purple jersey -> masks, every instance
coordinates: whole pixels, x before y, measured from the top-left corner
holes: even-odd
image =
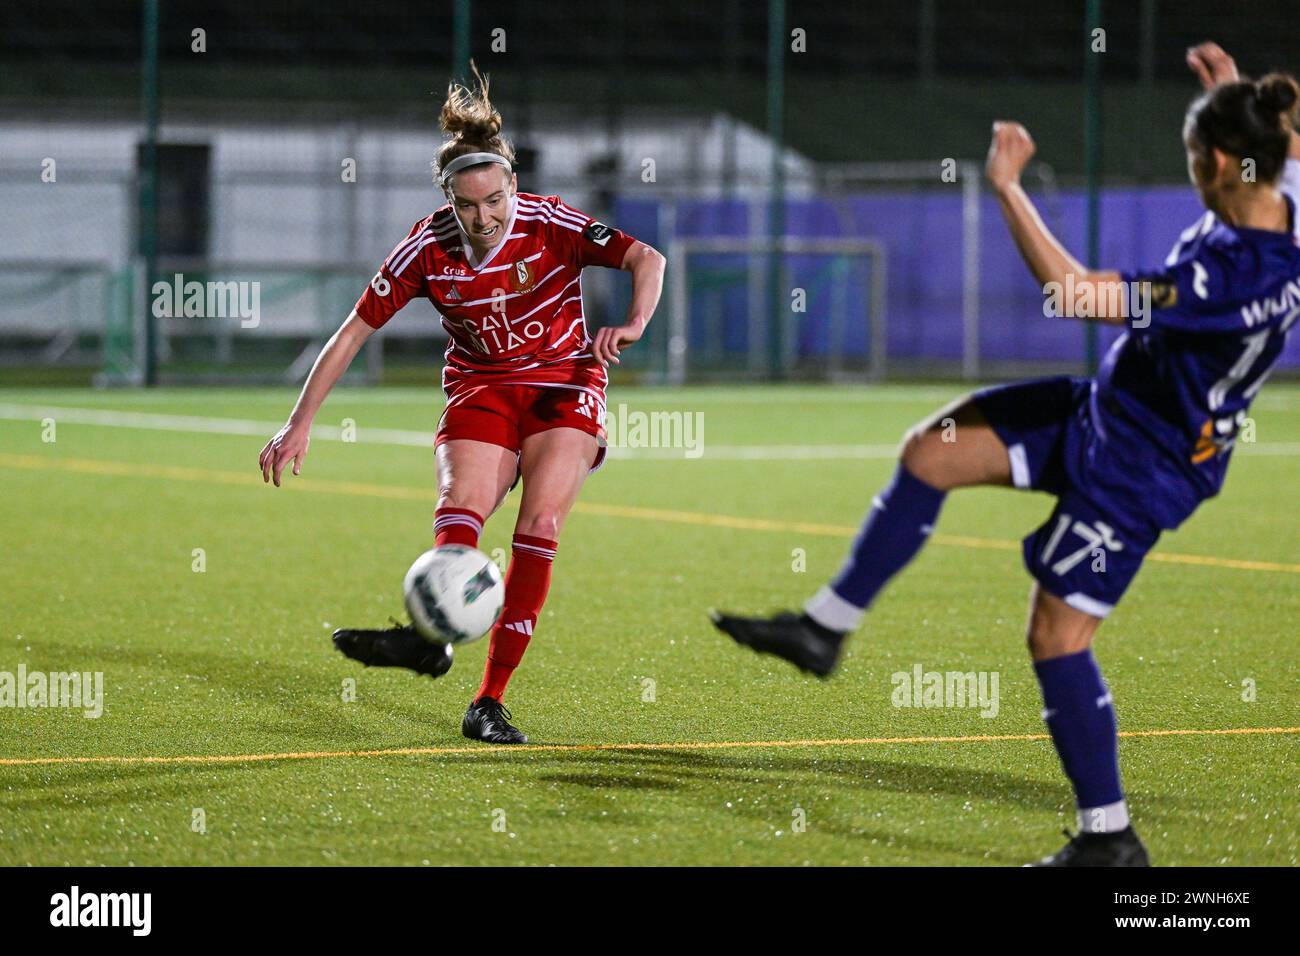
[[[1300,316],[1300,162],[1289,161],[1282,186],[1292,229],[1287,233],[1230,228],[1208,213],[1182,236],[1160,270],[1124,273],[1124,280],[1152,282],[1152,306],[1147,316],[1135,317],[1107,355],[1096,379],[1057,377],[986,389],[973,398],[1006,447],[1014,486],[1051,492],[1059,500],[1049,520],[1023,542],[1024,563],[1041,586],[1074,608],[1104,618],[1123,595],[1163,530],[1176,528],[1222,485],[1232,447],[1249,405],[1284,346],[1287,332]]]
[[[1129,329],[1111,348],[1099,370],[1093,395],[1093,418],[1107,440],[1158,454],[1189,480],[1198,500],[1216,494],[1223,482],[1230,454],[1249,407],[1283,349],[1287,335],[1300,313],[1300,162],[1288,160],[1281,185],[1291,224],[1289,233],[1230,227],[1209,212],[1183,233],[1160,269],[1123,273],[1125,281],[1151,281],[1150,314],[1129,320]]]

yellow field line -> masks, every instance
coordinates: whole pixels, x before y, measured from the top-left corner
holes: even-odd
[[[251,468],[248,473],[179,466],[153,465],[89,459],[58,458],[0,453],[0,467],[34,470],[52,470],[121,477],[141,477],[250,486],[263,484],[260,473]],[[857,527],[786,521],[633,506],[578,502],[574,509],[577,513],[739,530],[850,538],[857,534]],[[309,480],[289,478],[282,490],[434,502],[438,497],[434,489],[313,478]],[[1300,574],[1300,564],[1249,560],[1157,551],[1147,556],[1146,561],[1255,571]],[[1020,542],[976,537],[934,534],[930,540],[938,544],[963,548],[1020,551]]]
[[[0,766],[91,764],[227,764],[291,760],[309,760],[398,756],[433,756],[506,752],[529,753],[751,749],[942,743],[975,743],[1017,741],[1042,741],[1050,739],[1048,733],[1031,734],[897,737],[756,741],[572,744],[498,745],[378,749],[357,751],[330,751],[253,754],[159,756],[111,756],[0,758]],[[1121,738],[1142,738],[1173,736],[1275,735],[1300,733],[1300,727],[1275,727],[1271,728],[1185,729],[1160,729],[1119,732]]]

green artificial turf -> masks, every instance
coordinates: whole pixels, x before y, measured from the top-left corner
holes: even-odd
[[[950,496],[934,542],[879,599],[833,680],[818,681],[732,645],[707,623],[708,607],[759,612],[800,603],[835,571],[865,509],[894,466],[882,452],[911,423],[963,389],[953,386],[613,389],[610,406],[703,414],[703,455],[618,456],[590,480],[562,535],[549,602],[505,700],[538,749],[498,750],[463,740],[459,720],[480,679],[487,641],[457,647],[455,668],[435,682],[403,672],[363,669],[332,650],[334,627],[379,625],[401,610],[401,575],[430,541],[434,483],[431,450],[374,439],[376,429],[432,432],[442,400],[434,388],[338,390],[323,407],[317,425],[356,425],[357,442],[315,438],[303,474],[278,490],[261,484],[255,459],[294,399],[288,390],[0,390],[0,670],[103,672],[103,716],[90,720],[76,710],[0,708],[0,864],[922,864],[1017,864],[1058,848],[1074,805],[1050,742],[1040,739],[912,740],[1042,735],[1041,700],[1022,644],[1027,582],[1015,542],[1049,515],[1051,498],[990,488]],[[1255,405],[1256,443],[1238,451],[1225,490],[1156,551],[1246,564],[1149,561],[1096,643],[1124,732],[1300,726],[1300,534],[1293,499],[1300,445],[1300,387],[1273,383]],[[1296,771],[1300,734],[1126,736],[1120,758],[1133,816],[1157,864],[1296,864],[1300,846]],[[997,673],[997,715],[972,707],[894,707],[891,674],[923,670]],[[54,408],[221,419],[218,424],[172,419],[171,430],[86,423]],[[43,758],[268,755],[315,756],[237,761],[3,763]],[[483,550],[508,549],[518,492],[486,527]],[[812,445],[865,446],[864,457],[794,458]],[[414,748],[435,752],[321,755]]]

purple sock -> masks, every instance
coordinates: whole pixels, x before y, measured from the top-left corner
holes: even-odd
[[[1065,772],[1074,787],[1077,806],[1082,809],[1111,807],[1124,801],[1118,766],[1117,724],[1111,697],[1090,649],[1072,654],[1035,662],[1034,667],[1043,695],[1044,717]]]
[[[836,578],[807,604],[809,616],[824,626],[840,631],[855,630],[863,611],[888,581],[916,555],[932,531],[946,494],[915,477],[900,463],[891,482],[877,497],[853,544],[850,554]]]

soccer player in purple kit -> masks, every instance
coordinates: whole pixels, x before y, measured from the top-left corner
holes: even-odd
[[[1183,134],[1190,178],[1207,212],[1182,235],[1160,268],[1144,271],[1090,270],[1075,260],[1047,229],[1019,181],[1035,149],[1027,131],[1016,123],[995,122],[986,171],[1018,248],[1044,290],[1070,289],[1091,320],[1127,326],[1093,378],[1054,377],[986,389],[959,400],[908,432],[893,480],[877,498],[839,574],[796,612],[757,619],[714,613],[714,624],[738,642],[825,677],[834,669],[844,637],[857,628],[876,593],[915,556],[932,530],[948,491],[988,484],[1046,491],[1059,499],[1048,521],[1023,541],[1023,559],[1034,581],[1026,637],[1044,702],[1043,716],[1077,800],[1079,833],[1040,866],[1145,866],[1149,857],[1130,820],[1120,781],[1115,708],[1090,648],[1097,628],[1119,600],[1163,530],[1176,528],[1221,487],[1238,431],[1300,312],[1300,136],[1296,134],[1299,90],[1293,77],[1274,73],[1256,82],[1240,80],[1233,59],[1212,42],[1188,50],[1188,63],[1205,88],[1186,113]],[[955,421],[955,441],[942,440],[946,419]]]

